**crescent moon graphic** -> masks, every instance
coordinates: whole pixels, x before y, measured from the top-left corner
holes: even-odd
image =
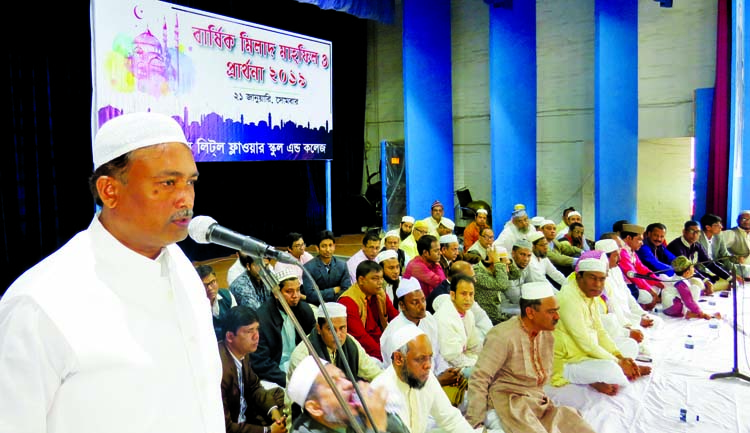
[[[139,14],[141,14],[144,12],[136,5],[133,10],[133,12],[134,16],[138,19],[142,19],[142,16]]]

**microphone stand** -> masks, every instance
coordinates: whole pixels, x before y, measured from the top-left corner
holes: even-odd
[[[304,330],[294,314],[283,296],[280,292],[278,281],[273,273],[261,265],[260,276],[266,286],[271,288],[272,292],[279,301],[287,315],[291,319],[298,334],[307,348],[309,353],[314,359],[321,373],[333,392],[342,408],[350,421],[350,426],[358,433],[365,433],[366,429],[362,426],[361,419],[358,414],[353,413],[349,404],[344,398],[337,386],[327,371],[322,361],[306,335]],[[374,428],[375,424],[374,419],[370,411],[354,376],[349,366],[340,341],[337,336],[330,317],[319,289],[313,280],[313,288],[320,301],[320,308],[322,308],[328,324],[334,338],[336,344],[338,355],[343,357],[344,361],[345,371],[353,386],[358,396],[370,425]],[[308,271],[303,267],[298,265],[304,272]]]
[[[737,378],[750,383],[750,377],[741,373],[740,372],[738,366],[738,340],[737,317],[737,279],[736,270],[737,266],[732,266],[732,270],[733,314],[733,366],[732,371],[720,373],[715,373],[710,376],[709,380],[725,378]],[[740,276],[745,279],[744,273]]]

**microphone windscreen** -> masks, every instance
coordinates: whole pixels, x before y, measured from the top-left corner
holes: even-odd
[[[198,243],[205,244],[211,243],[208,237],[209,229],[215,224],[217,224],[216,220],[208,216],[195,216],[190,222],[188,228],[188,233],[191,239]]]

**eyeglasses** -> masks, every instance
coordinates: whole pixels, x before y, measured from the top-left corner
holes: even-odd
[[[292,248],[297,249],[305,248],[306,246],[306,245],[303,241],[303,243],[292,244]]]
[[[425,229],[420,228],[416,228],[412,230],[423,235],[427,233],[427,230]]]

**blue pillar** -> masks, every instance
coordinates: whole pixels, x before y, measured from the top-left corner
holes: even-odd
[[[491,154],[493,229],[498,235],[509,218],[515,204],[524,203],[530,218],[536,215],[536,132],[537,118],[536,25],[536,1],[515,1],[504,6],[500,1],[498,7],[490,4],[489,60],[490,134]]]
[[[325,160],[325,175],[326,197],[326,230],[332,230],[332,212],[331,199],[332,195],[331,178],[331,160]]]
[[[454,219],[453,135],[452,121],[451,44],[450,0],[403,0],[403,65],[404,115],[407,213],[419,219],[429,216],[432,202],[437,199],[443,203],[446,217]]]
[[[750,115],[750,87],[746,70],[750,40],[750,35],[747,30],[750,23],[750,18],[746,10],[747,2],[740,0],[732,0],[732,21],[733,25],[731,59],[731,91],[729,157],[727,199],[727,226],[734,226],[739,212],[750,208],[750,173],[746,173],[750,168],[750,148],[745,149],[743,143],[750,143]],[[739,125],[734,119],[741,119]],[[738,35],[742,35],[742,39],[738,41]],[[745,71],[740,67],[745,63]]]
[[[595,72],[594,129],[595,151],[595,203],[596,237],[605,232],[611,231],[613,222],[624,219],[637,223],[638,115],[638,1],[595,0]]]
[[[693,219],[697,220],[706,213],[707,182],[708,176],[711,122],[714,93],[714,88],[703,88],[695,90],[695,111],[694,115],[695,121],[694,155],[695,167],[693,191],[694,189],[694,212]]]

